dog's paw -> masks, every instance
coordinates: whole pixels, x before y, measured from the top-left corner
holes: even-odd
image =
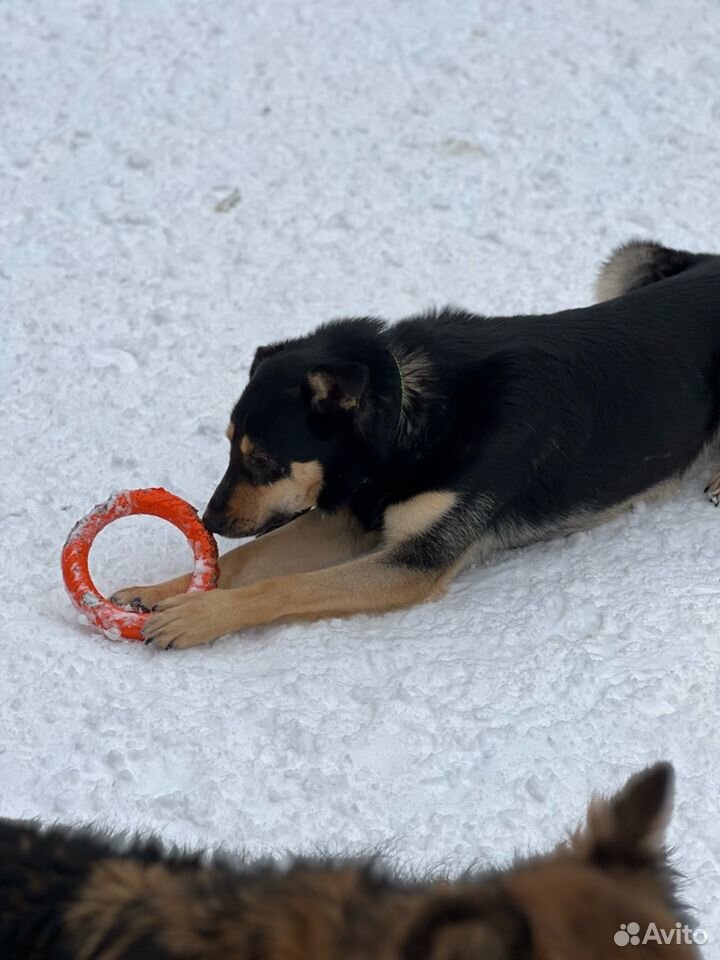
[[[119,606],[135,611],[148,612],[161,601],[182,593],[188,588],[190,577],[186,575],[159,584],[147,586],[135,586],[116,591],[110,598],[111,602]]]
[[[112,603],[123,608],[141,612],[147,612],[163,597],[154,595],[155,587],[141,586],[135,586],[116,591],[109,599]]]
[[[208,592],[188,593],[163,600],[154,606],[151,615],[143,627],[143,634],[146,644],[152,643],[163,649],[184,649],[206,643],[233,629],[229,617],[225,598],[220,591],[215,590]]]
[[[711,479],[704,492],[707,496],[709,501],[716,507],[720,505],[720,472],[717,472]]]

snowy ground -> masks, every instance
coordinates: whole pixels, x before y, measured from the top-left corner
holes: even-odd
[[[507,859],[515,850],[546,846],[582,813],[590,789],[615,787],[633,770],[659,757],[671,758],[679,773],[673,834],[692,899],[720,957],[720,866],[718,702],[720,655],[720,516],[701,495],[711,464],[696,471],[666,505],[648,505],[594,532],[514,553],[461,576],[443,602],[386,617],[266,628],[177,655],[109,641],[80,626],[60,583],[58,553],[71,524],[115,488],[163,485],[202,506],[225,465],[225,421],[257,345],[345,313],[399,316],[446,300],[494,313],[553,309],[588,302],[595,265],[617,241],[638,234],[693,248],[719,248],[720,8],[711,0],[555,0],[415,3],[408,0],[265,2],[9,0],[0,6],[0,293],[3,309],[3,448],[0,500],[0,812],[149,829],[190,843],[246,845],[251,851],[388,844],[401,862],[424,866]],[[102,588],[166,577],[187,565],[182,537],[160,521],[119,521],[100,536],[92,560]]]

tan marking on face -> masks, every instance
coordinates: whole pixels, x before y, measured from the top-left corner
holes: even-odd
[[[233,440],[235,432],[234,423],[230,422],[227,427],[226,432],[226,436],[229,441]]]
[[[424,532],[443,516],[447,514],[456,503],[457,494],[447,491],[434,491],[418,495],[408,500],[390,507],[384,513],[384,530],[386,543],[393,544]]]
[[[254,445],[248,436],[246,434],[242,436],[240,443],[240,449],[243,455],[248,456],[253,453],[254,449]]]
[[[677,917],[663,896],[648,887],[645,878],[648,871],[621,871],[614,873],[598,870],[581,863],[549,862],[545,865],[512,871],[502,884],[525,915],[533,931],[534,956],[570,960],[591,955],[598,960],[611,960],[621,954],[613,942],[613,936],[628,915],[644,930],[653,922],[661,929],[674,930]],[[649,943],[645,947],[648,959],[661,960],[699,960],[699,955],[691,945]]]
[[[239,484],[233,492],[228,502],[228,514],[236,522],[251,530],[263,527],[275,515],[292,515],[316,505],[323,483],[323,470],[319,461],[292,462],[290,475],[275,482],[263,485]]]

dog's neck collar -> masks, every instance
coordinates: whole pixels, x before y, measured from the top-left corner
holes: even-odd
[[[405,383],[401,365],[395,353],[388,348],[388,351],[394,363],[397,370],[399,381],[400,399],[396,424],[394,441],[397,441],[400,431],[406,397],[405,387]]]

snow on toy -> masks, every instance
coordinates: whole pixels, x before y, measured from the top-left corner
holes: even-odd
[[[90,549],[97,534],[106,526],[119,518],[137,514],[157,516],[172,523],[187,537],[193,552],[194,567],[187,593],[214,589],[218,577],[217,548],[214,538],[205,528],[195,510],[189,503],[161,488],[148,488],[116,493],[105,502],[97,506],[73,528],[63,548],[61,562],[64,581],[72,602],[88,620],[112,639],[141,640],[143,626],[149,615],[145,613],[130,611],[114,604],[100,594],[90,576],[88,562]]]

